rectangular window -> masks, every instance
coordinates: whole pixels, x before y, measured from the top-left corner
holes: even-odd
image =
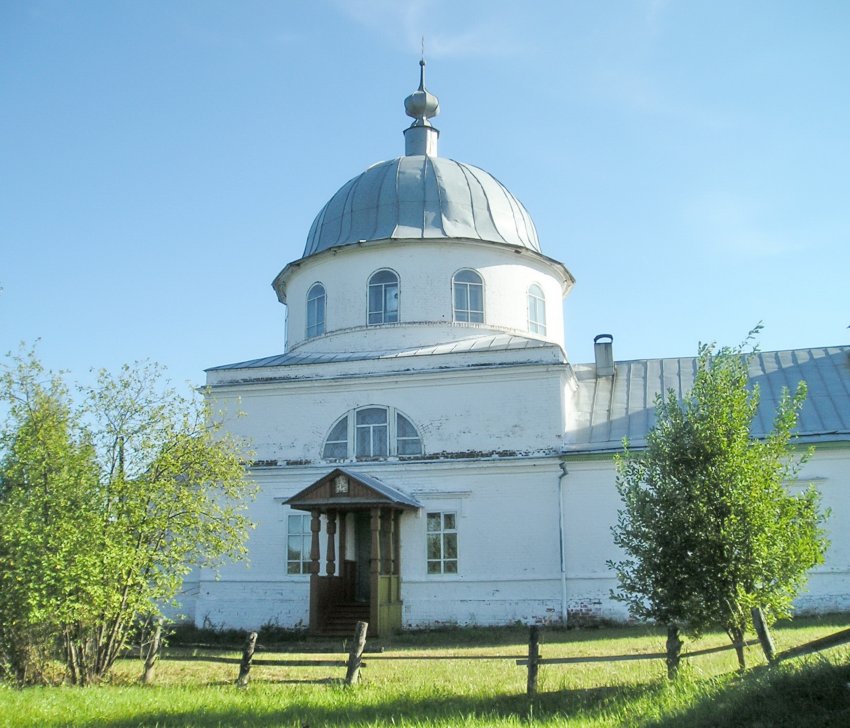
[[[388,433],[387,412],[386,408],[369,408],[358,411],[356,415],[355,438],[355,457],[386,457],[388,453]]]
[[[292,514],[288,516],[287,529],[287,574],[309,574],[311,539],[311,514]]]
[[[435,512],[427,514],[427,574],[458,574],[458,558],[456,514],[448,512]]]

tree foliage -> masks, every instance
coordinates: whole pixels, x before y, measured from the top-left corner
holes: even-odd
[[[184,578],[193,567],[242,557],[249,524],[244,511],[253,491],[246,481],[242,459],[244,446],[222,432],[201,400],[181,396],[163,384],[161,369],[149,364],[123,367],[117,376],[101,371],[95,384],[80,391],[80,405],[75,405],[61,376],[47,374],[33,354],[14,358],[0,377],[0,396],[9,409],[0,437],[0,592],[0,672],[21,683],[49,679],[45,668],[58,649],[71,682],[85,685],[106,675],[140,621],[156,619],[175,598]]]
[[[751,426],[758,410],[759,388],[748,386],[748,357],[743,351],[758,328],[744,344],[736,348],[700,345],[693,388],[681,401],[672,389],[656,400],[656,423],[648,435],[645,451],[626,448],[617,461],[617,488],[624,502],[612,535],[626,557],[609,565],[618,573],[619,589],[612,595],[627,604],[632,617],[667,624],[677,654],[678,628],[694,635],[714,627],[725,629],[736,646],[742,643],[753,607],[762,608],[769,623],[790,613],[793,599],[805,582],[806,571],[822,561],[827,545],[817,491],[811,487],[799,493],[790,493],[787,484],[794,480],[807,453],[795,454],[790,444],[807,390],[802,381],[793,395],[783,391],[771,432],[761,440],[751,436]]]

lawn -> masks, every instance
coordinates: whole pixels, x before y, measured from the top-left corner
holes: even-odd
[[[137,659],[121,660],[110,685],[82,689],[69,687],[16,690],[0,687],[0,726],[349,726],[514,726],[532,724],[543,726],[764,726],[850,726],[850,647],[840,647],[767,670],[758,646],[747,649],[748,663],[756,667],[739,678],[733,651],[690,659],[679,682],[669,685],[662,660],[540,666],[539,695],[531,701],[525,696],[526,670],[514,663],[527,649],[527,629],[513,628],[406,633],[380,642],[385,652],[366,654],[361,685],[348,689],[341,685],[344,668],[255,666],[247,690],[233,687],[237,665],[165,659],[159,663],[154,686],[136,685],[142,667]],[[647,628],[544,629],[541,650],[543,658],[662,652],[665,638],[659,631]],[[850,615],[800,620],[776,628],[777,646],[782,650],[850,626]],[[316,658],[317,642],[285,644],[288,658]],[[724,644],[726,635],[712,634],[686,645],[685,650]],[[171,646],[167,653],[189,657],[191,650]],[[205,654],[236,657],[238,653],[224,650]],[[450,655],[459,659],[433,659]]]

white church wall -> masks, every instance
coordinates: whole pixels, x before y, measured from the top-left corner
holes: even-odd
[[[621,502],[614,485],[615,470],[610,456],[594,459],[570,459],[566,461],[567,474],[564,479],[565,551],[566,555],[568,612],[572,618],[583,620],[601,618],[620,620],[627,619],[627,611],[621,604],[610,598],[611,589],[616,586],[616,580],[606,562],[619,558],[621,553],[612,540],[611,528],[616,521],[616,514]]]
[[[560,554],[557,505],[558,458],[529,458],[504,461],[460,463],[446,468],[421,467],[405,474],[404,481],[424,506],[419,516],[408,518],[402,544],[404,624],[410,627],[422,627],[440,624],[503,624],[519,621],[560,620]],[[458,574],[427,574],[426,549],[427,512],[456,513],[458,527]]]
[[[519,621],[559,621],[562,611],[558,515],[559,457],[530,457],[426,462],[374,462],[354,466],[414,494],[424,506],[420,512],[406,512],[401,519],[401,559],[405,625],[412,628],[448,624],[504,624]],[[305,628],[308,618],[309,576],[286,574],[286,517],[291,511],[281,503],[328,471],[327,465],[316,464],[307,466],[254,468],[251,475],[262,489],[249,514],[256,526],[249,539],[250,563],[225,565],[217,574],[204,569],[191,595],[195,623],[254,629],[268,622],[295,628]],[[609,532],[620,504],[614,485],[614,468],[610,457],[591,459],[569,458],[563,485],[568,620],[605,618],[622,621],[629,617],[623,605],[609,598],[617,582],[605,563],[620,557]],[[822,493],[824,506],[833,510],[827,526],[832,543],[825,564],[812,572],[807,588],[795,603],[800,613],[850,610],[850,547],[848,543],[850,448],[823,448],[805,465],[800,478],[814,483]],[[458,575],[428,575],[426,565],[426,524],[428,511],[453,512],[458,516],[459,571]],[[324,525],[321,544],[323,574],[326,543]],[[354,552],[350,532],[348,553]]]
[[[288,350],[303,347],[310,351],[376,351],[452,341],[492,331],[511,331],[563,345],[563,315],[564,279],[559,268],[531,251],[481,243],[457,241],[427,241],[423,244],[389,242],[331,250],[299,262],[290,274],[286,289]],[[399,277],[399,325],[367,326],[367,297],[369,276],[381,269],[393,270]],[[477,270],[484,280],[485,323],[481,324],[453,324],[452,276],[464,267]],[[306,340],[306,298],[308,290],[316,281],[323,284],[327,294],[326,335]],[[539,336],[528,332],[527,309],[527,290],[534,282],[542,287],[546,300],[547,334]]]
[[[519,621],[560,619],[560,571],[557,506],[558,459],[551,458],[520,458],[487,462],[464,461],[429,463],[369,463],[365,471],[391,484],[401,484],[424,504],[422,511],[404,513],[400,525],[402,584],[406,626],[432,626],[436,624],[501,624]],[[249,513],[256,526],[249,539],[250,562],[225,565],[215,573],[205,569],[200,575],[194,617],[195,624],[255,629],[268,622],[299,629],[306,626],[308,618],[309,576],[286,574],[286,517],[293,512],[281,502],[321,476],[327,469],[313,466],[253,469],[252,474],[262,488]],[[456,512],[459,544],[459,567],[457,576],[427,574],[426,527],[428,511]],[[320,541],[322,574],[325,570],[326,538],[324,522]]]
[[[623,604],[610,599],[610,592],[617,587],[616,576],[607,568],[606,561],[621,559],[622,553],[613,543],[610,533],[622,504],[614,486],[615,472],[612,457],[577,458],[567,460],[568,475],[565,480],[566,543],[569,611],[575,616],[608,618],[617,620],[629,618]],[[850,610],[850,542],[847,525],[850,521],[850,448],[826,446],[816,450],[812,458],[803,466],[797,483],[791,486],[792,490],[799,490],[811,482],[822,495],[822,507],[830,514],[825,526],[830,545],[824,563],[810,571],[807,585],[795,601],[795,609],[801,613],[821,613]]]
[[[293,628],[306,628],[309,620],[309,577],[305,574],[291,575],[287,573],[287,517],[292,511],[282,502],[311,482],[310,477],[318,478],[320,474],[305,468],[253,468],[249,475],[259,488],[257,498],[249,505],[248,516],[255,525],[247,538],[248,560],[240,562],[223,564],[218,570],[201,569],[193,619],[198,626],[224,626],[255,630],[267,622]]]
[[[352,409],[368,405],[393,406],[419,427],[425,455],[444,453],[557,450],[561,443],[563,422],[561,408],[567,370],[564,365],[529,365],[449,371],[396,373],[388,375],[321,381],[298,381],[234,386],[215,390],[211,395],[214,411],[224,410],[228,430],[250,440],[257,460],[319,461],[324,439],[337,419]]]
[[[401,559],[405,626],[423,627],[441,624],[504,624],[519,621],[559,621],[561,617],[560,552],[558,521],[558,457],[501,459],[492,461],[388,462],[361,464],[370,473],[415,495],[425,506],[419,513],[405,513],[401,522]],[[250,562],[226,565],[217,571],[203,570],[198,581],[194,619],[197,624],[254,629],[267,622],[295,628],[306,627],[308,616],[308,575],[286,575],[286,516],[292,512],[282,502],[327,472],[327,466],[315,466],[255,468],[251,473],[262,489],[248,516],[257,524],[249,539]],[[569,608],[571,615],[622,617],[613,606],[603,604],[609,583],[601,572],[607,553],[604,534],[596,533],[592,547],[582,526],[590,522],[569,512],[569,497],[565,498]],[[426,567],[426,520],[429,511],[456,512],[458,519],[459,575],[428,575]],[[582,552],[571,545],[581,542],[602,558],[572,565],[571,560]],[[324,526],[320,544],[323,574],[326,544]],[[593,518],[605,518],[605,512],[591,514]]]
[[[801,470],[796,490],[811,482],[822,495],[822,507],[830,512],[825,526],[830,545],[824,563],[811,571],[806,589],[798,598],[795,603],[801,613],[819,613],[850,610],[850,525],[850,445],[845,443],[839,446],[823,446],[816,449],[814,454]]]

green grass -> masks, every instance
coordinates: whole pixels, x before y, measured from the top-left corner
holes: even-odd
[[[340,684],[344,669],[254,666],[248,689],[235,689],[236,665],[164,660],[157,667],[156,685],[145,687],[135,684],[141,669],[138,660],[122,660],[110,685],[83,689],[67,687],[17,690],[0,687],[0,725],[5,726],[385,726],[644,726],[653,728],[727,726],[850,726],[850,648],[844,647],[768,669],[758,647],[748,648],[748,662],[755,666],[742,677],[736,674],[734,651],[691,659],[677,683],[669,685],[662,660],[541,666],[538,696],[530,702],[525,696],[526,670],[509,659],[525,655],[528,632],[522,628],[409,632],[384,641],[385,653],[367,655],[362,684],[348,690]],[[640,627],[570,630],[543,630],[542,657],[616,654],[663,651],[664,638],[659,631]],[[781,650],[847,627],[850,615],[821,619],[802,619],[777,627],[775,637]],[[291,656],[315,657],[316,642],[291,641],[285,645]],[[685,647],[693,649],[725,643],[725,635],[713,634]],[[171,646],[171,653],[190,654],[191,650]],[[451,653],[457,660],[426,659]],[[236,652],[221,651],[213,654],[237,656]],[[493,659],[470,659],[484,654]]]

